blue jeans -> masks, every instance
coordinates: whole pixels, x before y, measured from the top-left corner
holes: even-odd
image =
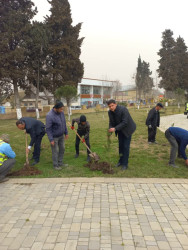
[[[131,136],[128,137],[128,138],[120,131],[118,131],[119,148],[119,157],[120,155],[119,163],[124,166],[128,166],[129,153],[131,138]]]

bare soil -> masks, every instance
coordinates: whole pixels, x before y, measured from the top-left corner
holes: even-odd
[[[91,169],[93,171],[97,171],[95,170],[102,171],[102,173],[107,174],[114,174],[114,170],[112,168],[110,163],[106,162],[96,162],[92,161],[90,162],[86,164],[85,163],[85,167],[87,167]]]
[[[9,173],[8,176],[30,176],[42,174],[42,171],[38,169],[34,166],[25,166],[19,170],[15,171]]]

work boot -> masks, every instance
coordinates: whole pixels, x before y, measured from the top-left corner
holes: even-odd
[[[75,154],[74,158],[78,158],[79,156],[79,154]]]

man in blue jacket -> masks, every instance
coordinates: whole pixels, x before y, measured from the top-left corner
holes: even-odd
[[[4,134],[0,136],[0,183],[3,182],[8,181],[8,177],[7,179],[6,176],[10,170],[11,170],[15,163],[16,162],[14,158],[15,158],[16,154],[15,153],[12,149],[9,143],[9,139],[8,135]]]
[[[62,102],[57,102],[53,108],[53,109],[49,111],[46,117],[46,131],[51,145],[52,153],[52,157],[53,165],[54,169],[59,170],[63,169],[60,167],[65,166],[67,165],[63,163],[63,159],[65,148],[64,138],[68,140],[68,131],[66,126],[66,122],[64,114],[63,109],[64,106]]]
[[[188,167],[188,160],[185,151],[188,144],[188,131],[178,127],[170,127],[165,131],[165,135],[167,139],[171,145],[171,150],[170,155],[169,166],[171,166],[175,168],[179,168],[178,167],[175,163],[175,161],[178,150],[179,148],[179,153],[185,161],[185,163]]]
[[[32,166],[37,164],[39,162],[40,158],[41,145],[42,139],[45,134],[45,125],[40,121],[30,117],[23,117],[16,122],[17,127],[21,130],[25,130],[26,132],[26,133],[30,134],[31,140],[30,142],[27,150],[28,152],[29,153],[33,145],[34,145],[33,157],[31,158],[34,160],[32,164],[31,164]]]
[[[108,130],[110,133],[115,132],[117,136],[118,134],[119,146],[119,156],[120,156],[118,164],[116,165],[117,167],[121,166],[122,170],[126,170],[128,167],[128,163],[130,144],[132,135],[136,129],[136,125],[131,116],[128,110],[128,109],[123,106],[117,105],[115,100],[112,99],[107,102],[109,109],[108,113],[109,117],[109,130]]]

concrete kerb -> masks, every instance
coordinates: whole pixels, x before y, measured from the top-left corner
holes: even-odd
[[[94,178],[85,178],[80,177],[76,178],[10,178],[8,182],[5,183],[16,184],[29,184],[48,183],[60,183],[58,184],[67,183],[131,183],[150,184],[188,184],[188,179],[176,178],[169,179],[165,178],[116,178],[106,178],[102,177]]]

